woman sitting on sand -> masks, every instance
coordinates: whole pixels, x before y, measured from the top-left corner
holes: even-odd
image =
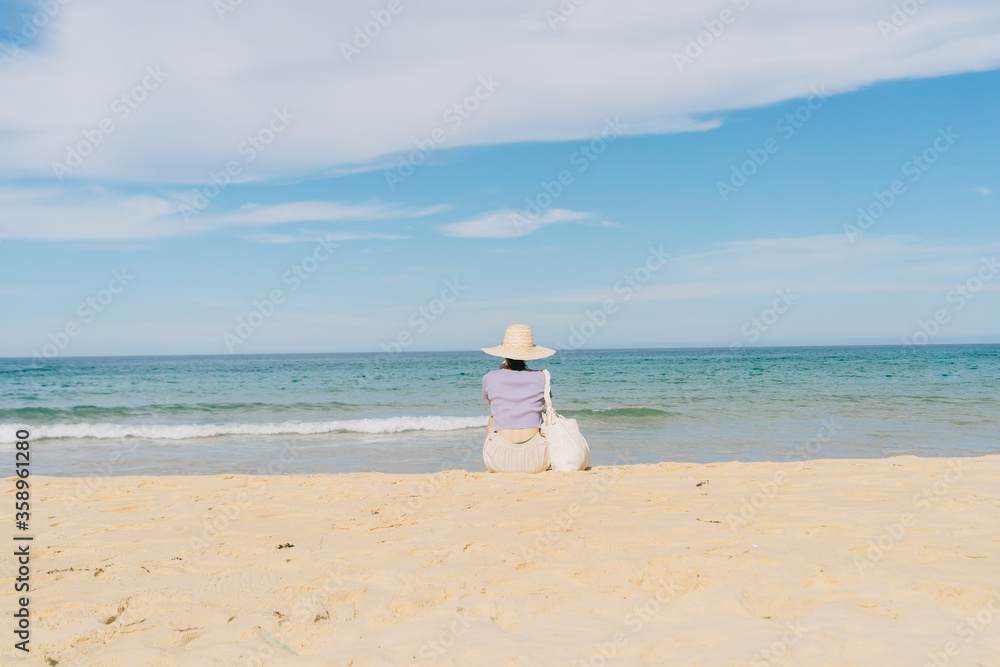
[[[554,354],[555,350],[534,345],[532,331],[528,326],[515,324],[506,329],[503,343],[495,348],[480,348],[488,354],[505,358],[499,369],[485,374],[482,383],[482,397],[489,401],[491,410],[483,452],[484,461],[490,472],[520,472],[535,473],[547,470],[550,466],[547,441],[540,433],[544,403],[545,376],[542,372],[528,369],[524,361],[544,358]]]

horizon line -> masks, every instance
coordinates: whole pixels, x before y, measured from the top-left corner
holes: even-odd
[[[718,350],[739,353],[758,350],[835,348],[873,348],[877,347],[892,348],[906,348],[996,346],[1000,346],[1000,340],[991,342],[959,343],[926,343],[921,345],[901,343],[850,343],[828,344],[797,344],[758,346],[743,346],[739,348],[728,346],[629,347],[584,348],[557,350],[557,354],[561,353],[633,351],[675,351]],[[151,354],[99,355],[59,355],[51,357],[0,357],[0,361],[52,361],[72,359],[119,359],[144,358],[237,357],[288,356],[363,355],[385,355],[389,356],[472,353],[480,350],[464,349],[462,350],[411,350],[395,352],[377,351],[333,352],[280,352],[234,353]]]

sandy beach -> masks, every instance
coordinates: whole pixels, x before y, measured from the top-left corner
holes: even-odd
[[[13,593],[4,597],[8,630],[1,656],[34,665],[484,665],[996,665],[1000,651],[1000,455],[975,458],[899,458],[768,463],[664,464],[600,467],[576,474],[506,475],[452,471],[430,475],[346,474],[257,477],[245,475],[68,478],[33,476],[30,657],[14,650],[10,638]],[[12,591],[14,558],[2,559],[6,590]],[[5,505],[13,506],[12,477],[4,486]]]

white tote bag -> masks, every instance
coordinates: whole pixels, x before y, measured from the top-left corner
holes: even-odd
[[[548,449],[552,470],[566,472],[586,469],[589,465],[589,445],[580,431],[576,420],[562,417],[553,409],[550,397],[550,386],[551,378],[548,370],[543,369],[545,380],[544,398],[545,402],[545,411],[541,432],[548,442]]]

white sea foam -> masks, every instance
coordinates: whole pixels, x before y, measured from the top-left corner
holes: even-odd
[[[31,440],[80,438],[111,439],[133,437],[152,439],[179,440],[227,435],[245,435],[320,434],[341,431],[374,434],[421,430],[430,431],[446,431],[487,426],[487,417],[426,416],[422,417],[403,416],[399,417],[310,422],[290,421],[283,422],[156,425],[140,425],[100,423],[56,424],[34,427],[16,424],[0,424],[0,443],[13,443],[16,430],[28,427]]]

